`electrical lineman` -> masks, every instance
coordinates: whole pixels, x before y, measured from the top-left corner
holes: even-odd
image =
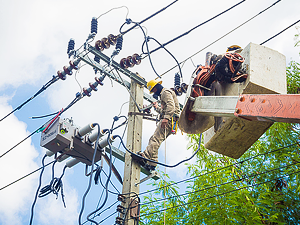
[[[161,103],[161,108],[156,101],[153,105],[155,109],[160,115],[160,120],[157,125],[156,129],[154,133],[149,140],[148,146],[144,152],[137,153],[144,158],[152,160],[158,162],[158,149],[163,141],[172,133],[174,122],[176,123],[179,117],[180,113],[180,109],[178,100],[175,92],[169,89],[165,88],[161,85],[162,81],[152,80],[147,83],[147,87],[152,95],[153,92],[155,97],[160,97]],[[141,159],[138,159],[138,162],[147,169],[151,171],[156,169],[156,163]]]

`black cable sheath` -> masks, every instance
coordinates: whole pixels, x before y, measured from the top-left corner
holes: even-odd
[[[198,25],[186,32],[167,42],[163,44],[159,47],[151,51],[150,54],[151,54],[161,48],[166,46],[167,45],[180,38],[188,34],[195,29],[207,23],[221,15],[229,11],[242,3],[246,1],[247,0],[242,0],[242,1],[229,8],[213,17],[202,23]]]
[[[82,204],[78,219],[79,225],[81,225],[81,217],[83,213],[85,205],[85,199],[91,187],[92,180],[94,168],[95,160],[96,155],[98,147],[98,143],[100,138],[100,125],[97,123],[93,123],[95,124],[93,125],[98,127],[98,134],[97,139],[95,145],[95,149],[93,155],[91,168],[90,177],[89,181],[88,186],[82,198]]]
[[[200,149],[201,141],[202,134],[200,134],[198,149],[195,152],[190,158],[183,160],[174,165],[169,165],[159,162],[142,157],[139,155],[134,153],[127,148],[124,143],[122,139],[119,135],[114,135],[115,138],[119,138],[125,150],[129,152],[131,155],[135,155],[134,156],[147,161],[155,163],[159,165],[161,165],[165,167],[172,168],[176,167],[181,164],[185,162],[190,160],[191,159],[197,154]]]
[[[89,218],[91,217],[91,216],[103,208],[107,201],[108,197],[108,185],[111,177],[112,169],[110,169],[109,172],[108,178],[106,182],[105,188],[106,190],[105,197],[104,201],[101,206],[89,214],[88,213],[87,219],[88,221],[96,224],[97,225],[99,224],[95,221]],[[109,164],[109,168],[112,168],[112,147],[109,140],[110,140],[111,131],[109,129],[107,140],[110,150],[110,157]],[[114,121],[111,129],[113,129],[113,127],[115,120]]]
[[[300,22],[300,20],[298,20],[298,21],[289,26],[275,35],[265,41],[260,44],[261,45],[262,45],[274,38],[282,33],[293,26],[299,22]]]
[[[53,118],[49,120],[33,132],[26,137],[21,141],[8,150],[0,156],[0,158],[1,158],[15,148],[29,138],[39,131],[50,121],[54,118],[53,116]],[[66,108],[62,110],[60,115],[64,112],[68,110],[71,107],[83,97],[82,95],[75,97],[74,101],[73,99],[72,101]]]
[[[43,167],[41,167],[24,176],[16,180],[5,186],[1,188],[0,187],[0,191],[10,186],[15,183],[16,183],[25,178],[44,168],[50,165],[56,161],[54,159],[53,161],[47,164]]]
[[[213,188],[220,187],[224,185],[230,184],[236,182],[238,182],[244,180],[243,176],[242,178],[237,179],[223,183],[214,185],[212,186],[201,189],[195,191],[187,192],[183,194],[172,196],[167,198],[157,199],[154,201],[152,201],[140,204],[141,205],[145,205],[161,201],[168,200],[170,199],[179,197],[194,193],[198,193],[199,192],[208,190]],[[255,172],[249,175],[250,176],[246,175],[246,177],[247,179],[268,173],[288,167],[293,166],[300,163],[300,162],[296,162],[298,163],[294,163],[284,166],[283,166],[273,169],[262,172],[258,174]]]
[[[207,200],[212,198],[217,197],[231,193],[237,191],[250,187],[253,187],[270,182],[276,180],[280,179],[281,178],[295,174],[300,172],[300,170],[297,171],[286,175],[285,175],[269,180],[259,183],[252,185],[245,186],[240,188],[225,192],[215,195],[205,198],[189,202],[171,207],[167,208],[162,209],[164,210],[159,210],[149,213],[140,215],[140,217],[146,216],[154,214],[171,209],[180,207],[202,201]]]
[[[261,11],[257,14],[241,24],[225,34],[209,44],[192,55],[181,62],[178,64],[181,64],[185,62],[189,59],[190,59],[194,56],[206,49],[220,40],[231,33],[247,23],[259,15],[263,13],[275,5],[282,0],[279,0],[277,1],[268,7]],[[178,66],[177,64],[176,66],[174,66],[159,76],[162,76],[169,72]]]
[[[39,190],[41,186],[43,171],[44,173],[45,164],[44,166],[44,161],[47,156],[46,153],[42,159],[42,168],[39,179],[39,183],[38,187],[36,191],[35,197],[31,208],[30,224],[31,225],[32,225],[34,213],[34,209],[37,199]]]
[[[272,153],[276,152],[281,150],[292,146],[300,144],[298,143],[300,142],[295,142],[295,143],[279,148],[268,152],[259,154],[236,163],[211,171],[192,177],[186,179],[170,184],[158,188],[152,189],[153,190],[143,192],[138,195],[148,194],[147,193],[155,191],[166,187],[170,186],[187,181],[193,179],[210,174],[236,165],[241,164],[245,162],[253,159],[257,157]]]

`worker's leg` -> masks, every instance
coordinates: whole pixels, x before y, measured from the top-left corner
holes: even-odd
[[[166,137],[166,138],[171,134],[172,128],[172,122],[169,120],[168,124],[166,128],[167,129],[162,129],[161,126],[161,120],[158,124],[154,133],[149,140],[148,146],[147,146],[145,151],[144,152],[146,158],[156,161],[158,161],[158,150],[161,144],[165,139],[165,135]],[[149,165],[156,166],[156,163],[148,162]]]

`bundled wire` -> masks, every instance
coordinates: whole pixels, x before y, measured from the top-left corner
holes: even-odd
[[[100,125],[97,123],[92,124],[95,126],[97,126],[98,130],[98,134],[97,139],[95,144],[95,148],[92,160],[91,169],[90,177],[89,181],[88,186],[82,198],[82,203],[81,208],[78,219],[79,224],[83,224],[81,222],[81,218],[84,210],[85,204],[85,199],[87,195],[90,190],[91,186],[93,173],[94,171],[95,159],[98,146],[98,144],[100,137]]]
[[[57,162],[56,160],[52,166],[52,180],[51,180],[49,185],[47,185],[40,190],[40,194],[38,196],[39,198],[44,197],[52,193],[56,195],[56,200],[58,197],[59,192],[61,189],[61,195],[64,206],[66,209],[66,205],[64,200],[63,187],[62,178],[64,175],[65,171],[67,167],[66,165],[64,168],[62,174],[59,178],[55,177],[54,176],[54,168],[56,162]]]
[[[39,91],[35,93],[32,97],[28,99],[16,108],[14,109],[9,113],[1,119],[0,118],[0,122],[2,121],[10,115],[16,111],[21,109],[21,108],[32,100],[44,91],[58,80],[59,80],[59,77],[57,76],[53,76],[51,80],[49,81],[44,85],[42,87]]]
[[[103,202],[100,207],[99,207],[95,210],[86,216],[88,221],[98,225],[100,223],[98,223],[94,220],[90,218],[91,216],[99,211],[103,208],[107,201],[108,197],[108,186],[110,181],[112,170],[112,147],[109,140],[110,140],[111,134],[114,128],[114,125],[115,123],[120,117],[115,116],[113,121],[112,126],[110,130],[108,130],[108,134],[107,141],[110,151],[109,165],[110,171],[109,169],[109,173],[105,186],[105,197]],[[90,175],[90,182],[91,184],[92,173]],[[120,116],[123,117],[125,116]],[[99,131],[100,133],[100,130]],[[97,147],[97,144],[96,145]]]

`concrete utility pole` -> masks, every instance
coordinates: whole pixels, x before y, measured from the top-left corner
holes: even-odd
[[[123,184],[123,188],[122,192],[126,198],[126,202],[122,205],[127,209],[129,206],[128,212],[125,219],[125,225],[134,225],[135,220],[131,217],[135,217],[138,213],[138,207],[133,206],[137,206],[138,200],[137,196],[133,193],[139,194],[139,185],[134,185],[140,181],[140,177],[141,167],[137,162],[133,160],[130,154],[126,151],[125,158],[125,163]],[[128,116],[127,146],[128,149],[135,153],[141,150],[142,132],[142,116],[133,113]],[[132,80],[130,90],[132,95],[129,102],[129,112],[139,112],[136,103],[142,108],[143,100],[143,91],[144,87]],[[132,193],[129,195],[125,193]],[[135,207],[131,210],[129,209]]]

